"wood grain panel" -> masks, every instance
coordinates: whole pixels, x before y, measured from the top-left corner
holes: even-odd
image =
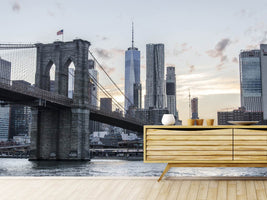
[[[162,151],[169,150],[180,151],[180,150],[184,151],[188,150],[189,151],[193,150],[208,151],[208,150],[213,151],[232,151],[232,146],[147,146],[146,150],[158,150]],[[261,149],[250,149],[253,150],[259,150]],[[267,151],[267,147],[263,147],[266,148]],[[259,148],[261,147],[260,145]],[[245,147],[247,147],[246,145]],[[250,147],[249,145],[248,147]],[[262,148],[263,148],[262,146],[261,150]]]
[[[267,148],[267,134],[266,130],[262,130],[242,129],[234,129],[234,160],[237,161],[266,161],[267,155],[266,146]]]
[[[240,136],[240,135],[238,136],[234,135],[234,140],[237,141],[267,141],[267,136],[257,136],[259,135],[252,136],[246,135]]]
[[[266,160],[267,156],[266,155],[264,156],[238,156],[234,155],[234,160],[241,161],[245,161],[246,160],[250,161],[251,159],[251,161],[255,160],[262,161],[266,161],[267,159]]]
[[[246,129],[241,129],[235,128],[234,131],[234,135],[237,136],[245,135],[258,136],[267,136],[267,130],[265,129],[260,130]]]
[[[256,146],[254,147],[259,146],[263,146],[267,145],[266,141],[238,141],[234,140],[234,146]]]
[[[234,156],[267,156],[267,152],[265,151],[234,151]]]
[[[176,156],[174,155],[180,156],[184,156],[188,155],[195,156],[203,155],[210,156],[221,156],[225,155],[230,156],[232,155],[232,151],[147,151],[147,155],[164,156]],[[254,154],[257,155],[259,154]],[[248,155],[247,153],[246,155]],[[262,155],[261,153],[260,155]]]
[[[267,153],[267,145],[263,146],[234,146],[234,150],[237,151],[248,151],[252,150],[253,151],[266,151]]]
[[[232,156],[147,156],[147,160],[150,161],[187,161],[185,160],[189,161],[204,160],[208,161],[223,160],[229,161],[232,160]]]
[[[191,140],[198,141],[227,141],[232,140],[232,136],[220,136],[216,135],[212,136],[183,136],[185,135],[179,136],[172,136],[169,135],[165,136],[147,136],[147,140],[156,141],[170,141],[168,140],[175,141],[193,141]],[[261,138],[257,138],[259,139],[254,139],[257,140],[261,140]],[[265,137],[263,136],[257,136],[260,137]],[[241,137],[243,136],[238,136]],[[251,137],[253,137],[252,135]],[[245,139],[247,139],[246,137]]]
[[[182,145],[182,146],[186,145],[195,146],[221,146],[223,145],[228,146],[232,146],[232,141],[147,141],[147,145],[156,146],[178,146]],[[243,142],[242,145],[247,144]]]
[[[224,135],[228,136],[232,135],[232,129],[220,129],[202,130],[189,130],[191,129],[185,130],[176,130],[152,129],[147,129],[147,136],[152,135],[156,136],[157,135],[168,135],[173,136],[178,135],[195,136],[203,136],[208,135],[206,136],[211,136],[216,135],[214,136],[220,135]]]

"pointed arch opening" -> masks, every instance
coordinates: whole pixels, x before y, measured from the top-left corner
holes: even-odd
[[[67,93],[67,97],[73,99],[74,95],[74,91],[75,79],[75,66],[73,61],[69,58],[65,64],[64,67],[67,70],[68,74],[67,79],[68,83],[67,86],[68,84]]]
[[[51,68],[50,69],[49,75],[50,79],[50,83],[48,84],[50,84],[49,91],[54,92],[56,92],[55,87],[55,82],[56,72],[56,68],[55,64],[52,64]]]
[[[55,81],[56,77],[56,66],[53,61],[50,60],[47,65],[46,67],[44,79],[45,79],[44,81],[45,85],[42,86],[42,89],[44,89],[48,91],[55,92],[56,92],[55,84],[56,80]]]

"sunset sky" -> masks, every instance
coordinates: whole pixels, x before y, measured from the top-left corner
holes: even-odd
[[[62,38],[56,35],[57,30],[64,29],[64,41],[70,41],[77,38],[91,41],[91,50],[98,60],[106,69],[117,84],[124,90],[124,52],[131,44],[131,23],[134,22],[135,36],[135,45],[141,52],[141,79],[143,87],[143,94],[145,94],[146,54],[145,49],[147,43],[163,43],[165,47],[165,67],[171,65],[176,67],[177,90],[177,107],[184,126],[188,117],[188,93],[190,88],[192,97],[199,97],[199,117],[204,118],[215,118],[218,110],[240,107],[239,86],[239,72],[238,57],[240,50],[259,48],[259,43],[267,43],[267,11],[267,1],[259,0],[252,1],[240,0],[231,1],[227,0],[223,1],[211,0],[196,1],[190,0],[186,1],[174,0],[161,1],[157,0],[136,1],[118,0],[107,1],[101,0],[96,1],[86,0],[19,0],[15,1],[5,0],[0,0],[0,14],[2,21],[0,43],[34,43],[38,42],[50,43]],[[118,100],[124,100],[118,96]]]

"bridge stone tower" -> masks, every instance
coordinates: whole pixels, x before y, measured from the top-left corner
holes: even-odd
[[[50,90],[50,70],[53,64],[55,64],[55,93],[68,97],[68,71],[71,61],[75,67],[74,84],[73,103],[70,108],[60,107],[54,107],[44,106],[33,108],[32,113],[31,149],[30,156],[30,160],[89,160],[89,117],[90,113],[89,106],[89,97],[88,86],[89,82],[88,61],[88,51],[90,44],[90,42],[79,39],[69,42],[62,42],[58,41],[50,44],[36,44],[37,48],[37,65],[35,77],[35,86],[45,90]],[[40,102],[44,104],[46,102]]]

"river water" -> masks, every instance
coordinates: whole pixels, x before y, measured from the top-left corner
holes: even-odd
[[[160,176],[166,165],[166,164],[143,163],[143,161],[136,161],[114,160],[94,160],[94,159],[89,162],[74,162],[46,161],[29,161],[25,159],[0,158],[0,176]],[[168,176],[228,176],[267,176],[267,168],[173,168],[165,175]]]

